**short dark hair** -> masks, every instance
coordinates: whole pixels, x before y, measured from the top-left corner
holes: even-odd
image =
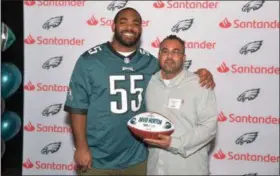
[[[179,37],[175,35],[170,35],[168,36],[161,41],[160,46],[161,48],[162,43],[166,41],[167,40],[175,40],[179,41],[179,42],[183,47],[183,52],[185,55],[185,41],[183,40]]]
[[[115,15],[114,19],[114,23],[116,23],[118,18],[121,13],[127,10],[131,10],[135,12],[139,15],[140,19],[140,23],[142,23],[142,18],[140,14],[136,9],[130,7],[126,7],[128,8],[125,8],[121,10]]]

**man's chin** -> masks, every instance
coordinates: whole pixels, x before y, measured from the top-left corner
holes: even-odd
[[[127,47],[132,47],[136,45],[138,43],[134,41],[132,42],[121,42],[121,44]]]

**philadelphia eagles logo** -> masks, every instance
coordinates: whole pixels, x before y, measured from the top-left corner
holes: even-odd
[[[246,133],[239,137],[235,142],[237,145],[243,145],[245,143],[249,144],[250,143],[254,142],[256,139],[258,135],[258,132],[249,132],[251,133]]]
[[[53,57],[47,60],[42,66],[43,69],[47,69],[48,71],[48,69],[58,67],[61,63],[63,59],[63,57],[61,56],[56,56],[58,57]]]
[[[62,23],[63,17],[64,16],[59,16],[51,18],[44,23],[42,27],[43,29],[47,29],[48,31],[51,27],[53,28],[57,27]]]
[[[51,143],[44,147],[41,151],[42,154],[48,155],[49,153],[53,153],[57,152],[60,148],[61,146],[61,142],[53,142],[55,143]]]
[[[50,115],[55,115],[60,112],[61,108],[62,108],[62,104],[54,104],[49,106],[43,110],[42,115],[48,117]]]
[[[241,48],[239,52],[240,52],[240,54],[246,55],[250,52],[251,53],[257,52],[261,47],[263,43],[263,41],[261,40],[259,41],[254,41],[247,44]]]
[[[265,1],[263,0],[251,0],[242,7],[242,11],[245,12],[249,13],[251,10],[255,11],[261,8],[263,5]]]
[[[242,175],[244,176],[257,176],[259,174],[257,173],[249,173],[247,174]]]
[[[237,100],[241,102],[245,102],[246,100],[250,101],[255,99],[258,95],[260,92],[260,88],[256,88],[258,89],[251,89],[244,92],[240,95],[238,96]]]
[[[188,19],[180,21],[172,27],[171,31],[174,32],[178,33],[180,30],[183,31],[187,30],[192,26],[193,22],[194,19]]]
[[[129,0],[116,0],[112,1],[108,6],[107,9],[113,11],[117,8],[117,9],[121,9],[121,8],[125,7],[128,1]]]
[[[192,60],[186,60],[184,64],[184,68],[187,69],[189,69],[192,63]]]

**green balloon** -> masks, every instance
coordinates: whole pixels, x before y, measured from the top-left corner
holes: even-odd
[[[4,112],[5,108],[5,101],[1,96],[1,114]]]
[[[1,140],[1,158],[2,158],[4,154],[6,149],[6,145],[4,140],[2,138]]]
[[[1,66],[1,93],[3,98],[5,99],[9,97],[18,89],[22,82],[22,75],[20,71],[14,64],[10,63],[3,63]]]
[[[1,136],[2,138],[5,142],[13,138],[19,131],[21,127],[21,120],[19,116],[15,113],[11,111],[6,111],[2,114],[1,125]]]
[[[1,50],[4,51],[7,49],[15,42],[16,38],[14,34],[10,28],[4,23],[2,21],[1,26]]]

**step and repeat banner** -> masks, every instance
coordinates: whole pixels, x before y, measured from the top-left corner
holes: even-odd
[[[214,75],[219,112],[218,119],[219,123],[217,136],[209,157],[211,174],[259,175],[263,174],[274,175],[279,174],[279,64],[279,2],[273,1],[133,1],[37,1],[29,0],[24,2],[24,40],[25,58],[24,81],[24,140],[23,175],[75,175],[75,164],[73,158],[73,142],[69,120],[63,109],[71,73],[78,58],[83,52],[98,44],[111,40],[113,35],[111,28],[112,23],[117,11],[125,7],[133,7],[139,11],[143,19],[143,31],[141,46],[156,56],[162,38],[174,33],[186,41],[185,45],[187,58],[186,68],[194,72],[199,68],[206,68]]]

